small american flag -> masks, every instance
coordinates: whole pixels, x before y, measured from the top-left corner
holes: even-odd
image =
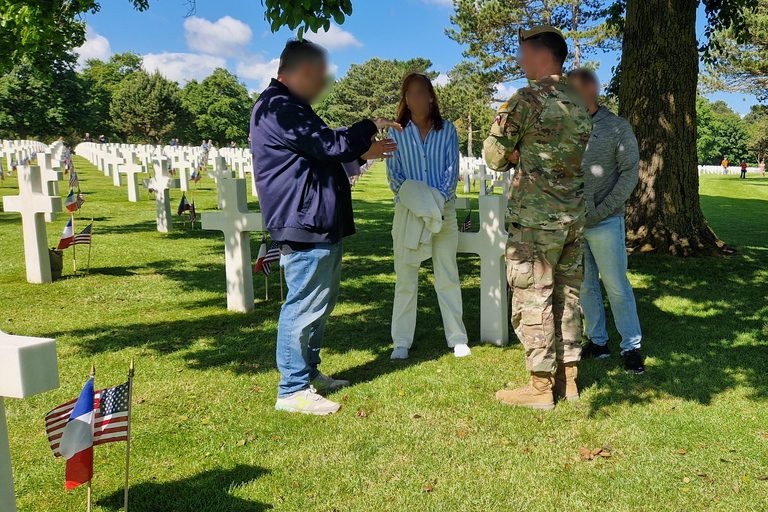
[[[278,242],[272,241],[268,251],[264,258],[263,263],[268,264],[274,262],[278,262],[280,259],[280,251]]]
[[[94,395],[95,421],[94,425],[93,446],[114,442],[126,441],[128,424],[130,420],[128,413],[128,400],[130,388],[130,382],[115,387],[98,391]],[[60,457],[59,447],[63,431],[69,420],[77,399],[73,399],[49,412],[46,416],[46,430],[50,446],[56,457]]]
[[[469,212],[462,225],[460,229],[461,232],[467,232],[471,231],[471,212]]]
[[[70,181],[69,179],[70,184],[70,188],[79,188],[79,180],[77,174],[74,170],[74,168],[73,168],[70,175]]]
[[[189,219],[190,223],[194,224],[197,219],[194,201],[190,204],[189,213]]]
[[[78,190],[77,198],[76,202],[77,206],[78,211],[79,210],[85,202],[85,199],[82,193]]]
[[[92,222],[77,235],[74,238],[73,245],[87,245],[91,243],[93,222]]]

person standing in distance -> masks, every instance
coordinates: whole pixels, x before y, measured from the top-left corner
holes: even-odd
[[[392,137],[399,149],[387,163],[387,174],[390,187],[395,195],[395,213],[393,223],[394,259],[396,280],[391,331],[394,348],[390,359],[407,359],[414,337],[417,313],[418,279],[420,262],[431,257],[434,271],[434,286],[442,316],[446,340],[456,357],[471,356],[466,329],[462,320],[463,312],[462,297],[456,256],[458,244],[458,229],[455,206],[459,169],[459,146],[456,128],[451,122],[442,118],[436,93],[429,78],[424,74],[410,73],[403,80],[396,119],[403,127],[403,133],[393,132]],[[403,241],[411,218],[407,212],[434,204],[437,221],[426,250],[417,258],[406,258]],[[415,184],[421,185],[415,194],[410,186]],[[405,190],[405,200],[401,200],[400,189]],[[442,212],[442,223],[438,222]]]
[[[512,308],[512,325],[526,352],[526,366],[530,374],[529,383],[517,389],[497,391],[498,400],[508,404],[546,410],[554,408],[554,391],[563,398],[578,399],[576,379],[581,350],[582,330],[579,302],[579,291],[583,277],[582,244],[585,208],[584,195],[584,177],[581,167],[581,159],[593,127],[592,120],[582,99],[568,84],[562,75],[568,47],[560,31],[550,26],[539,26],[518,32],[520,45],[518,61],[530,84],[518,90],[509,101],[501,106],[484,145],[484,156],[489,167],[497,171],[506,171],[520,159],[509,193],[509,236],[506,255],[508,280],[513,291]]]
[[[335,306],[339,292],[342,260],[342,239],[355,233],[348,173],[356,172],[366,159],[388,158],[397,146],[390,140],[372,141],[378,131],[386,126],[401,131],[400,125],[388,119],[364,120],[349,127],[335,130],[328,127],[310,106],[326,86],[327,58],[324,48],[305,39],[289,41],[281,54],[278,75],[261,94],[253,109],[250,124],[255,179],[265,225],[273,240],[278,241],[288,292],[279,317],[276,359],[282,378],[279,385],[276,410],[322,415],[338,412],[340,405],[321,396],[318,392],[330,392],[350,384],[346,381],[333,379],[319,372],[320,352],[327,320]]]
[[[633,289],[627,277],[627,259],[625,221],[626,203],[638,183],[640,159],[637,141],[628,121],[615,115],[608,108],[599,105],[600,82],[593,70],[580,68],[569,73],[569,79],[586,103],[594,122],[594,129],[582,160],[582,169],[585,175],[586,225],[584,240],[584,281],[581,288],[580,301],[585,319],[585,333],[589,340],[583,351],[583,357],[602,358],[610,357],[604,302],[600,286],[601,275],[606,290],[617,330],[622,337],[621,347],[627,372],[641,374],[645,371],[641,348],[642,334]]]

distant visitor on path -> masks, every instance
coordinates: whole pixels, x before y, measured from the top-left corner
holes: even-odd
[[[256,185],[265,224],[273,240],[278,240],[288,292],[279,317],[277,340],[277,364],[282,377],[275,409],[318,415],[332,414],[340,409],[340,405],[321,396],[318,392],[330,392],[348,385],[348,381],[333,379],[319,372],[320,352],[327,320],[335,306],[339,292],[342,260],[342,239],[355,233],[349,175],[359,171],[360,166],[368,159],[385,158],[397,148],[391,140],[372,141],[378,131],[386,126],[400,130],[400,125],[388,119],[363,120],[347,128],[331,130],[309,106],[321,93],[326,84],[327,58],[324,48],[305,39],[290,41],[281,54],[277,78],[261,93],[251,115],[252,152]]]
[[[741,160],[741,162],[740,166],[741,172],[740,179],[746,179],[746,175],[748,167],[748,166],[745,160]]]
[[[529,383],[517,389],[497,391],[496,398],[508,404],[546,410],[554,408],[554,393],[571,400],[578,398],[577,367],[581,352],[582,328],[578,300],[583,276],[582,243],[585,210],[584,183],[581,160],[593,126],[592,120],[582,99],[569,85],[562,73],[562,66],[568,54],[568,46],[559,30],[549,26],[540,26],[527,30],[519,30],[520,45],[518,62],[530,83],[500,107],[489,136],[484,143],[485,158],[489,167],[497,171],[507,171],[519,159],[519,165],[510,188],[509,214],[510,220],[506,259],[509,283],[512,288],[512,323],[518,338],[525,347],[527,368],[530,373]]]
[[[729,162],[727,158],[727,157],[722,160],[721,164],[723,168],[723,174],[726,175],[728,174],[728,168]]]
[[[442,118],[436,94],[430,79],[422,74],[410,73],[403,80],[396,121],[403,127],[402,133],[392,132],[392,139],[397,143],[398,151],[387,162],[387,174],[390,187],[395,195],[395,211],[392,230],[396,280],[391,329],[394,347],[391,359],[406,359],[413,342],[416,325],[419,268],[422,261],[432,258],[434,273],[434,286],[442,316],[447,343],[457,357],[471,356],[466,329],[462,320],[463,308],[457,261],[458,231],[455,203],[459,171],[459,145],[456,129],[452,123]]]
[[[594,128],[581,164],[585,176],[586,226],[584,237],[584,281],[581,288],[580,301],[586,324],[585,330],[588,341],[582,353],[582,357],[603,358],[610,357],[604,302],[600,284],[600,276],[606,290],[617,330],[622,337],[621,350],[627,372],[641,374],[645,371],[641,348],[642,334],[633,290],[627,276],[628,257],[627,259],[625,220],[626,202],[638,184],[640,159],[637,141],[628,121],[615,115],[606,106],[599,106],[600,83],[593,70],[581,68],[568,73],[571,83],[584,99],[593,118]]]
[[[84,138],[83,137],[83,142],[92,142],[92,140],[89,133],[86,132]]]

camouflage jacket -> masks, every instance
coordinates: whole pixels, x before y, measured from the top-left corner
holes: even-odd
[[[584,102],[568,84],[565,77],[549,76],[536,81],[517,91],[509,101],[500,107],[489,136],[484,143],[484,156],[489,167],[497,171],[508,171],[512,165],[507,159],[517,147],[521,155],[509,194],[509,212],[511,220],[523,226],[544,229],[561,229],[582,217],[585,213],[584,190],[584,175],[581,168],[581,160],[593,127],[593,122]]]

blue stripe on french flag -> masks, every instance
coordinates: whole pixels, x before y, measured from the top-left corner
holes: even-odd
[[[83,389],[77,401],[62,435],[59,450],[63,457],[67,459],[66,476],[66,489],[70,490],[91,480],[93,473],[93,449],[94,411],[94,382],[92,376]]]

